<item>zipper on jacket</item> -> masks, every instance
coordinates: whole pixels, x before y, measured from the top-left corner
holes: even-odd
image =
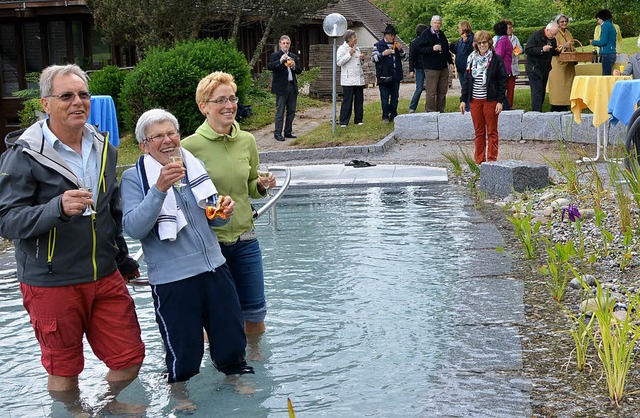
[[[105,139],[105,145],[103,146],[101,162],[101,167],[98,179],[99,183],[98,184],[96,196],[94,205],[97,213],[98,207],[98,202],[101,190],[106,194],[106,182],[104,178],[105,173],[108,149],[108,145],[109,133],[107,133]],[[95,282],[98,278],[97,263],[96,257],[97,247],[97,238],[96,213],[91,215],[92,252],[91,259],[93,270],[93,278]]]
[[[53,275],[52,259],[54,254],[55,248],[57,229],[55,226],[53,229],[49,231],[48,241],[47,256],[47,261],[48,273]]]
[[[91,222],[92,244],[92,257],[91,255],[93,270],[94,271],[93,278],[95,282],[97,278],[97,268],[96,253],[97,249],[96,222],[96,213],[90,215],[91,217]]]

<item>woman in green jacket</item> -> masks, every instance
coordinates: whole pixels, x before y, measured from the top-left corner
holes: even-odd
[[[260,198],[266,196],[268,188],[273,188],[276,184],[275,177],[271,174],[267,177],[258,177],[258,169],[259,161],[256,140],[251,133],[241,130],[235,119],[238,100],[236,95],[237,87],[231,75],[223,72],[215,72],[200,80],[196,93],[196,100],[200,110],[207,119],[193,134],[182,141],[182,146],[203,162],[220,195],[229,195],[236,202],[234,214],[229,223],[224,226],[214,228],[235,283],[245,322],[245,331],[248,335],[261,333],[265,331],[266,301],[264,287],[264,278],[261,252],[254,227],[252,210],[249,198]]]

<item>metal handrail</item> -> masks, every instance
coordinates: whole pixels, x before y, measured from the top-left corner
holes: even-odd
[[[282,185],[278,186],[278,190],[274,195],[270,196],[269,200],[257,210],[254,215],[254,219],[256,219],[273,209],[273,213],[274,227],[277,227],[277,216],[275,210],[275,206],[278,201],[284,194],[290,186],[291,178],[291,171],[289,167],[274,166],[269,168],[269,171],[284,171],[284,178]],[[141,247],[133,257],[137,262],[143,257],[143,251]],[[134,288],[138,285],[148,284],[147,280],[132,280],[132,284]]]
[[[286,167],[276,166],[272,166],[274,167],[269,167],[269,171],[284,171],[285,177],[281,186],[279,186],[278,191],[263,205],[257,210],[254,216],[254,220],[258,218],[266,213],[275,206],[278,201],[284,194],[290,186],[291,178],[291,172],[290,168]]]

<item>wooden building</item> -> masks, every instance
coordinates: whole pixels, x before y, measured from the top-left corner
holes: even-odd
[[[0,136],[0,152],[4,151],[4,135],[21,127],[17,113],[22,107],[21,99],[11,96],[15,91],[38,87],[36,83],[27,83],[26,74],[39,71],[52,64],[76,63],[86,69],[99,69],[106,65],[129,66],[135,65],[137,57],[135,49],[104,45],[99,34],[95,32],[92,15],[84,0],[0,0]],[[323,33],[322,22],[326,14],[338,12],[347,18],[349,28],[357,31],[361,47],[370,47],[381,37],[384,26],[392,20],[368,0],[340,0],[335,4],[303,21],[295,29],[286,31],[292,40],[292,49],[300,55],[305,68],[309,68],[311,45],[330,44],[331,40]],[[239,37],[239,48],[250,59],[263,33],[263,21],[254,16],[251,21],[243,22]],[[211,19],[203,29],[201,37],[227,37],[229,29],[229,21]],[[257,74],[266,71],[267,58],[277,47],[277,38],[282,34],[273,32],[274,41],[267,45],[254,70]]]

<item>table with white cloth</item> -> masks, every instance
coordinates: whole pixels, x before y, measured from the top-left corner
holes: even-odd
[[[591,110],[593,114],[593,125],[597,128],[596,149],[596,154],[595,158],[584,158],[583,161],[598,161],[602,158],[606,159],[606,149],[608,138],[608,122],[609,118],[608,109],[609,100],[614,86],[619,80],[631,80],[630,76],[576,76],[573,82],[570,96],[571,106],[575,122],[581,124],[581,111],[587,108]]]
[[[112,97],[108,95],[93,95],[90,100],[91,106],[88,122],[89,124],[97,126],[99,131],[109,133],[109,140],[116,148],[120,143],[119,136],[118,123],[116,115],[115,103]]]
[[[625,80],[619,81],[614,85],[608,105],[608,112],[610,116],[610,123],[615,124],[619,121],[628,126],[632,115],[633,114],[640,99],[640,79],[636,79],[634,80]]]

